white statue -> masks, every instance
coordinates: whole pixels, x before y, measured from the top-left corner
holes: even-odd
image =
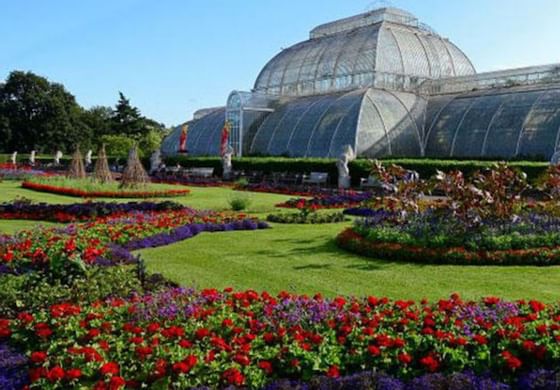
[[[36,155],[36,151],[34,150],[32,150],[30,155],[29,158],[29,162],[31,166],[34,166],[35,164]]]
[[[92,150],[88,150],[87,154],[86,152],[85,161],[86,167],[88,167],[92,165]]]
[[[62,158],[63,154],[60,150],[58,150],[55,155],[54,158],[54,162],[56,166],[60,165],[60,159]]]
[[[552,156],[550,162],[551,165],[556,165],[560,164],[560,151],[556,151]]]
[[[161,150],[157,148],[152,154],[150,158],[150,172],[148,173],[152,174],[158,171],[160,168],[162,164],[161,154]]]
[[[11,157],[11,161],[12,165],[16,166],[17,162],[17,156],[18,152],[16,151],[12,153]]]
[[[340,156],[337,162],[338,174],[339,174],[338,181],[338,187],[341,189],[346,189],[350,187],[351,179],[348,164],[356,158],[355,154],[351,146],[352,145],[346,145],[343,152]]]
[[[234,151],[234,150],[231,145],[228,144],[226,147],[222,157],[223,178],[228,180],[231,176],[232,172],[232,158]]]

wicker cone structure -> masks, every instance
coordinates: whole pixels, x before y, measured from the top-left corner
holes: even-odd
[[[104,143],[100,149],[98,153],[98,157],[94,169],[94,174],[93,172],[94,179],[102,183],[108,183],[113,182],[113,177],[109,167],[108,161]]]
[[[132,188],[149,183],[150,179],[139,158],[137,145],[134,145],[129,152],[127,163],[122,176],[120,187],[123,188]]]
[[[83,157],[80,151],[79,145],[77,145],[76,149],[72,156],[70,167],[67,173],[67,177],[73,179],[86,179],[86,173],[84,164]]]

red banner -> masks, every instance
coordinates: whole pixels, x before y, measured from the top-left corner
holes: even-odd
[[[182,127],[179,142],[179,152],[186,152],[187,150],[186,145],[187,141],[188,125],[186,124],[185,123]]]
[[[228,143],[228,142],[231,126],[229,121],[226,121],[222,130],[221,136],[220,151],[221,155],[225,154]]]

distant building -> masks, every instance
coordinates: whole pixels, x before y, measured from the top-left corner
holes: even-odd
[[[234,91],[230,94],[225,107],[198,110],[190,124],[186,147],[190,155],[219,155],[221,130],[226,119],[232,123],[230,142],[237,155],[278,155],[298,157],[337,157],[349,143],[360,156],[371,157],[391,156],[478,157],[510,158],[528,156],[549,159],[558,148],[560,129],[560,64],[524,68],[477,74],[473,65],[466,55],[450,41],[440,36],[410,13],[394,8],[383,8],[318,26],[311,31],[310,38],[282,51],[267,63],[258,76],[251,92]],[[177,153],[180,127],[163,141],[162,150],[167,155]]]

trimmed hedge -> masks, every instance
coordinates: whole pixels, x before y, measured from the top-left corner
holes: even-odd
[[[313,171],[328,172],[331,183],[335,185],[338,174],[336,166],[336,159],[311,158],[261,157],[243,157],[233,159],[232,163],[235,170],[254,171],[261,171],[267,174],[274,172],[309,173]],[[421,177],[426,179],[432,176],[439,170],[446,172],[453,170],[460,170],[468,176],[477,170],[490,167],[498,161],[474,160],[452,160],[421,158],[393,158],[381,160],[386,164],[396,164],[419,173]],[[178,163],[185,168],[201,167],[213,167],[217,175],[221,175],[222,167],[220,157],[198,157],[172,156],[165,159],[167,166],[173,166]],[[521,161],[512,161],[508,165],[520,169],[527,174],[528,180],[532,182],[545,172],[549,164],[545,162]],[[360,184],[358,179],[368,177],[371,168],[369,161],[365,159],[358,159],[351,162],[349,166],[354,185]]]

